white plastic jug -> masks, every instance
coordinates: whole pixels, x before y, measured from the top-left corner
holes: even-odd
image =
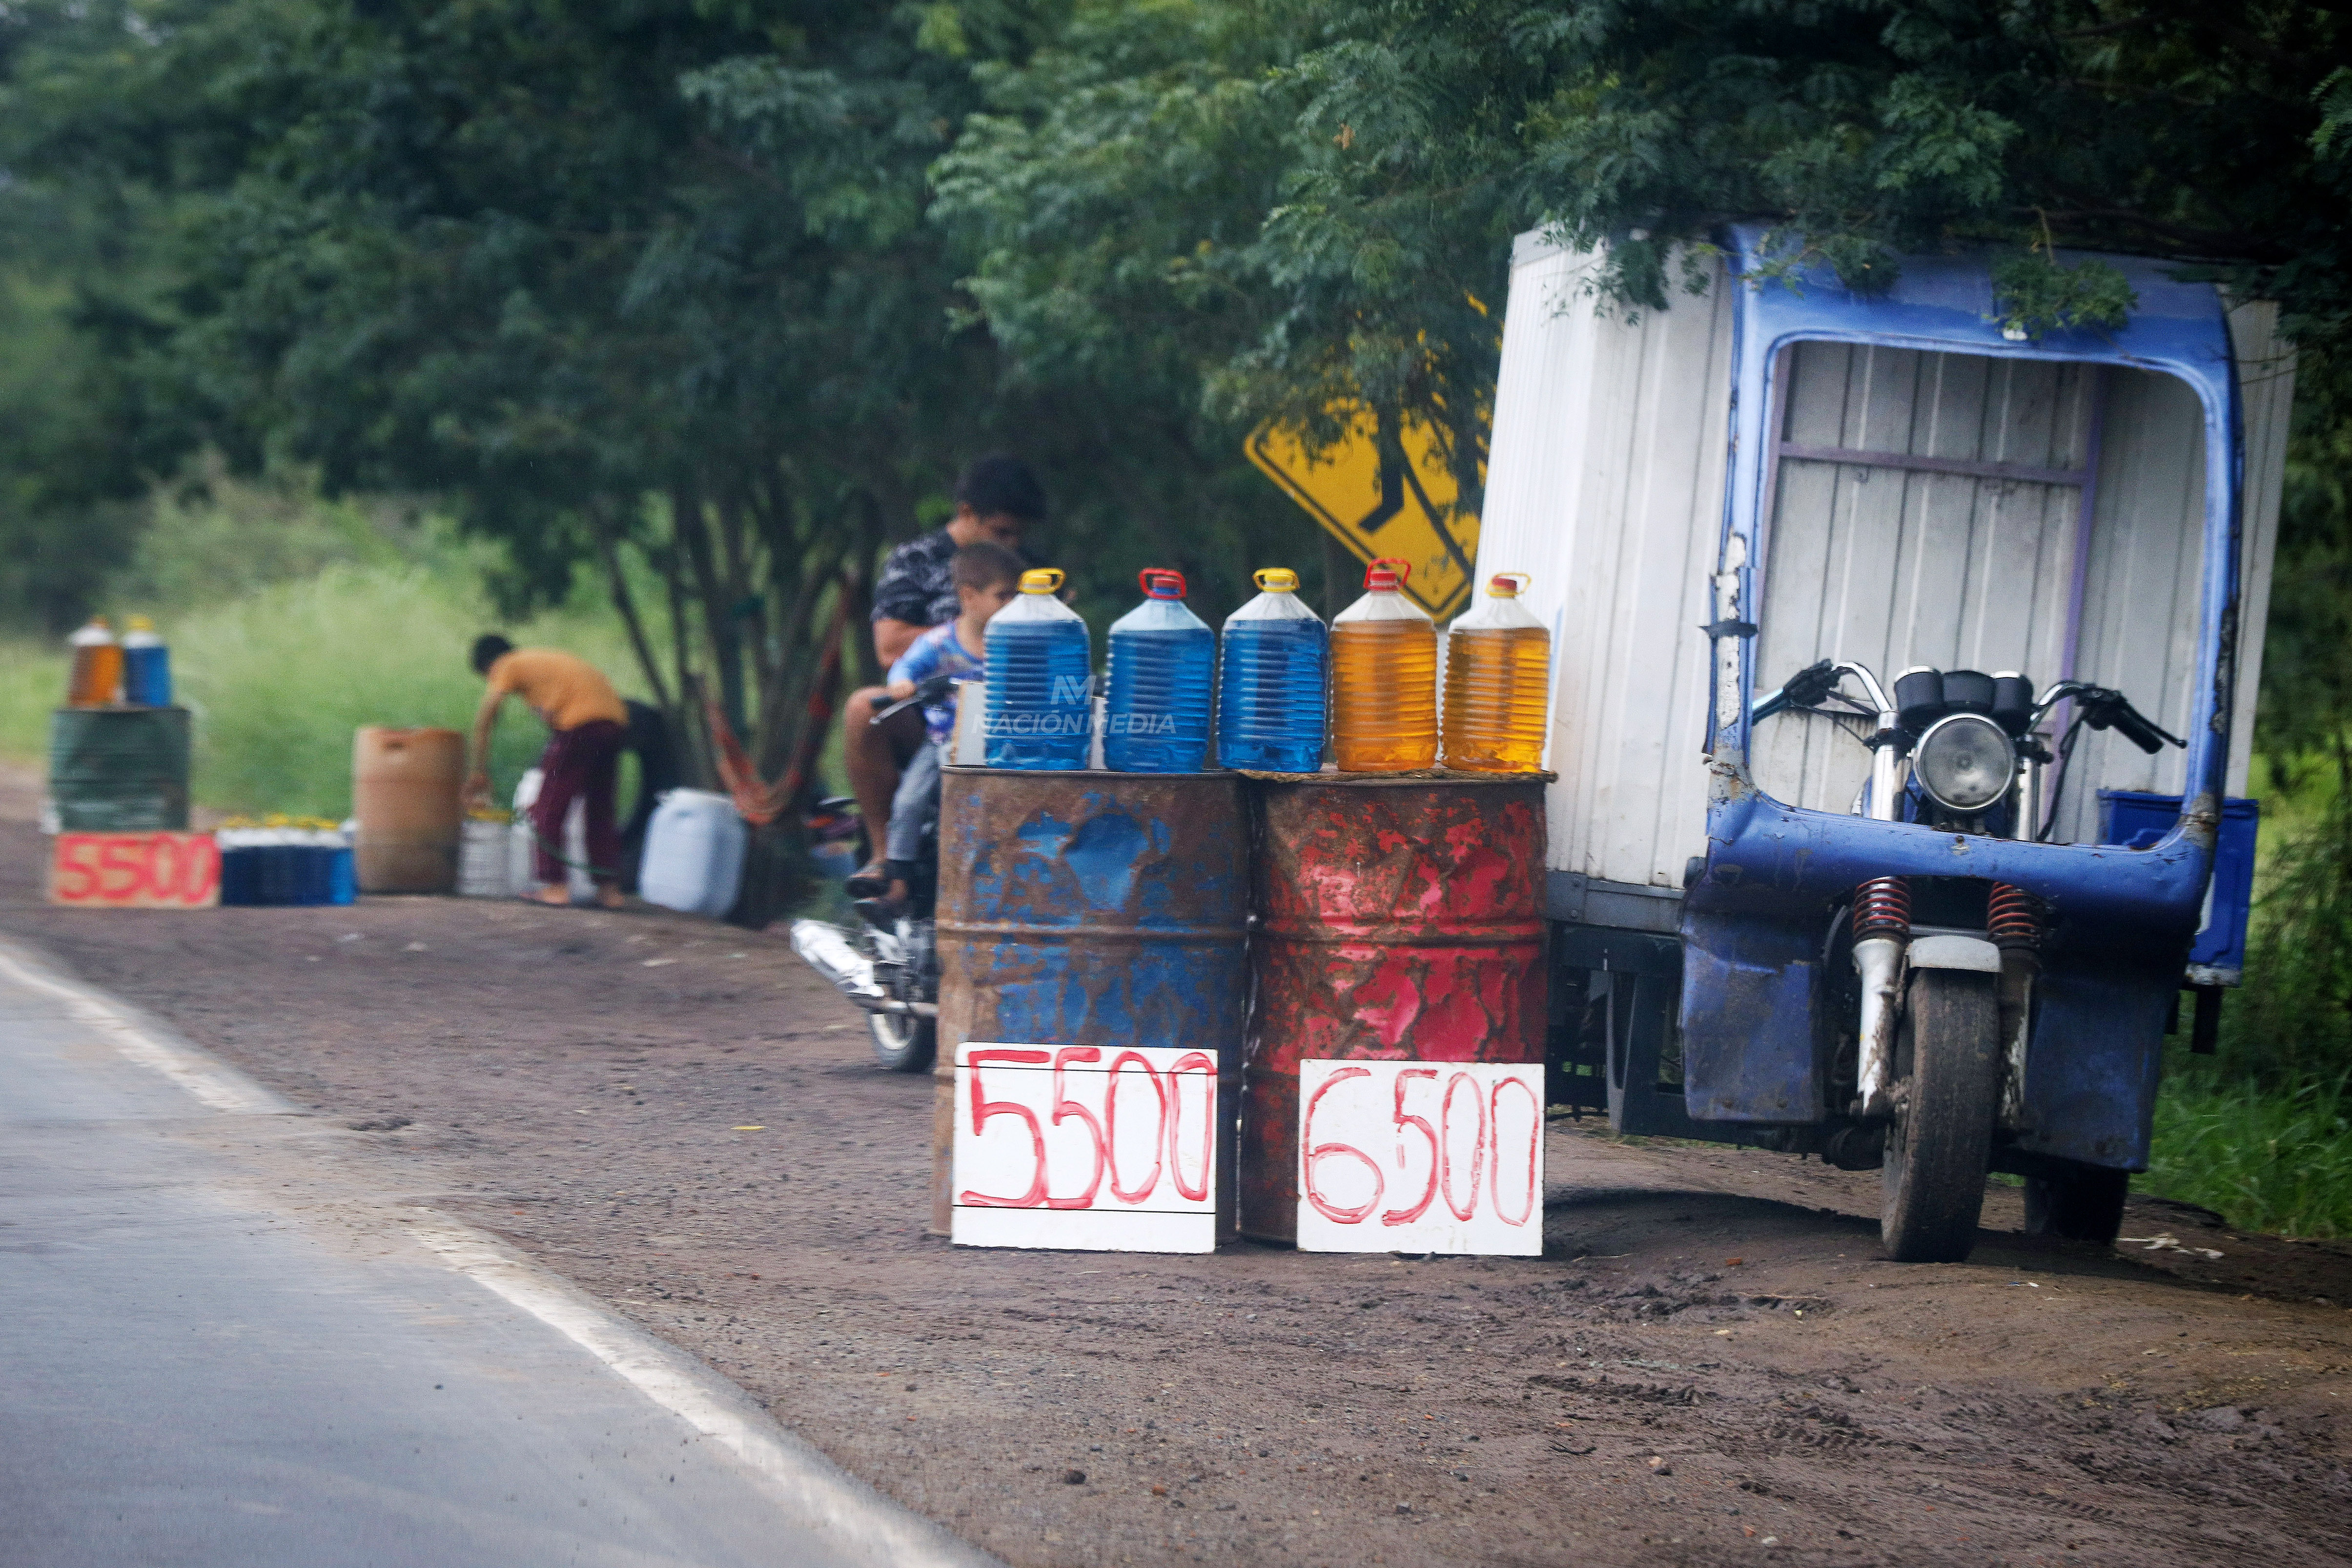
[[[512,820],[509,829],[509,892],[515,896],[530,896],[538,888],[535,868],[536,831],[530,813],[541,788],[543,770],[533,767],[520,777],[512,799]],[[594,897],[594,882],[589,871],[585,841],[584,798],[575,797],[566,812],[562,857],[567,863],[566,883],[568,897],[574,903],[587,903]]]
[[[730,797],[708,791],[680,789],[664,792],[648,827],[639,875],[639,894],[648,902],[685,913],[715,918],[724,916],[738,897],[749,834]]]
[[[463,825],[458,868],[457,891],[460,896],[505,898],[514,894],[511,873],[510,831],[509,822],[498,818],[468,818]]]

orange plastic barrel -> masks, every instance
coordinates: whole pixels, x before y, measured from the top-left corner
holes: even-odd
[[[1545,775],[1468,775],[1435,779],[1332,775],[1315,782],[1257,780],[1252,786],[1255,841],[1252,1010],[1244,1046],[1238,1223],[1242,1234],[1273,1241],[1296,1239],[1300,1063],[1334,1059],[1539,1064],[1544,1059],[1547,995]]]
[[[462,832],[461,793],[465,758],[464,737],[455,729],[363,727],[356,731],[353,758],[354,861],[359,890],[366,894],[446,894],[455,891]]]

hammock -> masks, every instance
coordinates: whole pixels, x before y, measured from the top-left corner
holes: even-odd
[[[706,695],[704,705],[718,774],[740,814],[753,827],[765,827],[792,809],[803,792],[835,711],[845,618],[851,596],[844,581],[821,644],[824,651],[806,698],[805,721],[792,759],[782,778],[772,784],[761,780],[751,758],[735,736],[718,701]]]

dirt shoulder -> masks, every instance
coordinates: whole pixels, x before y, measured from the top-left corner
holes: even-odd
[[[930,1083],[874,1071],[858,1015],[802,969],[782,940],[646,912],[614,915],[457,900],[375,900],[352,909],[136,914],[54,911],[40,904],[29,789],[0,777],[0,926],[152,1011],[323,1117],[368,1133],[389,1184],[498,1233],[742,1385],[849,1469],[1018,1565],[1226,1560],[1312,1563],[2336,1563],[2352,1556],[2352,1489],[2339,1414],[2352,1389],[2352,1262],[2345,1249],[2237,1236],[2194,1209],[2136,1200],[2125,1233],[2173,1244],[2116,1253],[2028,1241],[2012,1188],[1995,1188],[1979,1252],[1969,1265],[1899,1267],[1877,1257],[1875,1178],[1743,1151],[1636,1145],[1557,1123],[1549,1143],[1545,1259],[1413,1261],[1241,1246],[1198,1259],[958,1250],[925,1235]]]

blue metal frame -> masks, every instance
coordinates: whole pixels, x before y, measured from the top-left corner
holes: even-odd
[[[2053,909],[2026,1082],[2026,1151],[2132,1169],[2145,1166],[2163,1029],[2199,918],[2221,809],[2235,671],[2242,434],[2234,360],[2222,305],[2210,285],[2178,283],[2149,260],[2109,256],[2139,295],[2129,324],[2115,331],[2074,330],[2013,342],[1997,326],[1988,268],[1981,256],[1906,258],[1898,281],[1882,295],[1858,296],[1822,268],[1797,267],[1783,282],[1735,282],[1732,435],[1719,569],[1737,587],[1738,621],[1753,617],[1773,434],[1766,426],[1780,351],[1797,340],[1832,340],[1942,352],[2109,364],[2176,375],[2193,390],[2205,413],[2207,498],[2198,654],[2200,674],[2187,758],[2190,799],[2172,830],[2149,849],[2023,843],[1790,807],[1761,793],[1748,770],[1755,644],[1737,625],[1711,628],[1716,637],[1740,637],[1736,691],[1717,681],[1710,703],[1708,838],[1704,869],[1685,891],[1682,1009],[1686,1108],[1699,1121],[1801,1124],[1826,1121],[1827,1033],[1814,1023],[1830,906],[1864,880],[1880,875],[1963,876],[2011,883],[2042,895]],[[1750,277],[1769,258],[1761,229],[1732,232],[1733,274]]]

